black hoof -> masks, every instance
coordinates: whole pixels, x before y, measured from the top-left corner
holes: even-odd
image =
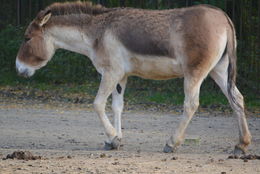
[[[164,153],[172,153],[176,151],[176,149],[172,147],[167,144],[166,144],[163,150]]]
[[[118,150],[120,146],[121,141],[122,140],[117,137],[116,137],[111,141],[113,142],[109,143],[105,141],[105,145],[104,148],[106,150],[114,150],[114,149]]]
[[[236,144],[233,154],[238,156],[243,155],[247,154],[246,153],[245,149],[243,149],[237,145]]]

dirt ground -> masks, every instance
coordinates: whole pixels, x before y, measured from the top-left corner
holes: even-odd
[[[104,130],[100,123],[96,114],[91,110],[80,107],[67,107],[62,104],[55,106],[33,104],[21,105],[18,103],[8,104],[0,102],[0,174],[48,173],[98,173],[110,174],[117,173],[163,173],[178,174],[182,173],[217,174],[228,174],[232,173],[237,174],[255,174],[260,173],[260,160],[228,159],[238,138],[238,130],[236,118],[230,114],[201,112],[197,113],[190,124],[187,130],[187,141],[179,148],[177,153],[171,154],[166,154],[162,152],[163,147],[171,132],[177,125],[181,117],[180,112],[163,113],[161,112],[145,112],[132,110],[124,112],[122,117],[123,135],[122,146],[120,150],[116,151],[104,151],[103,146],[105,138]],[[260,119],[259,115],[250,115],[248,119],[249,125],[253,138],[252,144],[249,149],[250,154],[260,154]],[[29,151],[36,155],[43,157],[37,160],[33,160],[1,159],[17,150]],[[111,113],[109,113],[110,118],[112,119]]]

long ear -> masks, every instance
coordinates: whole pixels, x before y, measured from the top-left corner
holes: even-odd
[[[51,15],[51,11],[47,11],[44,15],[43,17],[39,22],[39,26],[41,26],[41,27],[47,23],[50,18],[52,14]]]

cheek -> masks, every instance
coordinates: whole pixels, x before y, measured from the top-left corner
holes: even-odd
[[[22,45],[17,56],[18,58],[19,56],[20,61],[23,62],[28,65],[33,66],[39,66],[45,61],[43,53],[40,47],[36,45],[32,42],[28,43],[26,43]]]
[[[38,66],[44,63],[45,59],[39,58],[41,57],[33,56],[35,57],[30,57],[30,61],[32,66]]]
[[[38,40],[36,40],[32,41],[31,46],[31,48],[32,54],[36,56],[42,58],[40,59],[45,59],[46,57],[46,53],[44,44],[42,40],[40,39]]]

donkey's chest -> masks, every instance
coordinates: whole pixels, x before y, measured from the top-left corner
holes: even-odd
[[[135,56],[130,59],[130,60],[132,67],[131,75],[134,75],[139,76],[143,78],[150,79],[162,80],[174,78],[179,77],[181,77],[183,73],[182,72],[181,66],[179,62],[176,59],[164,57],[158,57],[152,56],[154,57],[144,56]]]

